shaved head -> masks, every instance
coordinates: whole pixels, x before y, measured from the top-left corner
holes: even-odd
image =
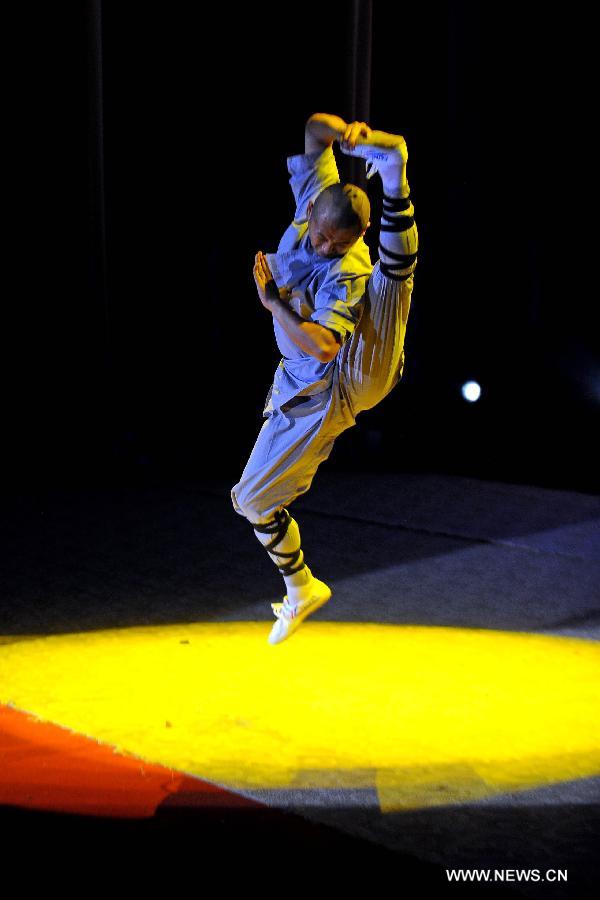
[[[337,228],[354,230],[358,234],[364,231],[369,224],[370,210],[370,202],[365,192],[360,188],[352,184],[342,185],[338,183],[326,188],[320,193],[314,203],[313,211],[319,218],[324,217]]]

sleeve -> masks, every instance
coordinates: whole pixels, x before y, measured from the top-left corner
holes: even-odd
[[[405,281],[413,274],[417,262],[418,240],[418,234],[414,216],[414,209],[409,195],[403,199],[398,199],[387,197],[384,192],[379,242],[380,269],[383,275],[395,281]]]
[[[290,175],[290,183],[296,204],[295,222],[306,222],[308,201],[314,200],[325,188],[340,181],[338,170],[332,147],[331,145],[321,152],[316,152],[288,157],[287,161],[288,171]]]
[[[363,304],[362,302],[369,276],[368,274],[352,276],[339,275],[336,280],[327,283],[317,291],[315,298],[315,309],[311,316],[311,320],[337,333],[340,337],[342,344],[352,334],[359,322],[362,314]]]

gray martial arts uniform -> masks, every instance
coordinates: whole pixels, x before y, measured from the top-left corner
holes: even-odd
[[[263,411],[265,421],[240,479],[231,492],[234,509],[253,523],[266,523],[280,509],[308,490],[319,464],[328,457],[338,434],[355,424],[357,413],[374,406],[399,382],[404,366],[404,339],[410,306],[418,238],[411,201],[385,198],[380,231],[380,260],[372,267],[368,247],[361,237],[342,258],[324,259],[313,250],[308,236],[307,207],[325,188],[340,181],[332,146],[322,151],[287,158],[290,182],[297,205],[294,220],[281,239],[277,252],[266,257],[278,288],[285,289],[290,306],[304,319],[315,321],[339,334],[342,346],[332,361],[323,364],[297,347],[274,317],[275,338],[282,356]]]

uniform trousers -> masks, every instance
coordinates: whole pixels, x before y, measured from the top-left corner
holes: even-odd
[[[332,383],[327,389],[308,396],[298,396],[279,407],[272,403],[240,479],[231,491],[232,504],[236,512],[256,524],[269,522],[277,510],[287,506],[309,489],[319,466],[330,454],[337,436],[354,425],[358,414],[377,405],[400,380],[404,366],[404,343],[413,287],[413,274],[405,280],[395,280],[383,274],[377,261],[367,284],[363,311],[359,324],[339,350],[334,361]]]

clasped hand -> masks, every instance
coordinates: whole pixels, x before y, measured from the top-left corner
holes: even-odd
[[[372,133],[371,128],[364,122],[355,121],[347,125],[343,133],[339,135],[339,144],[344,149],[354,149],[357,143],[367,143]]]
[[[280,295],[275,281],[268,265],[265,254],[259,250],[255,257],[255,262],[253,270],[253,275],[259,297],[263,306],[270,310],[274,302],[280,300]]]

